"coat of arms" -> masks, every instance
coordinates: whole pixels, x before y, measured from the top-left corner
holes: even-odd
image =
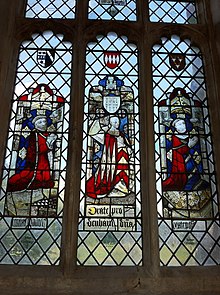
[[[183,54],[175,53],[170,53],[169,56],[169,61],[170,65],[174,70],[179,71],[183,70],[185,66],[185,56]]]
[[[121,104],[121,97],[118,95],[107,95],[109,96],[104,96],[103,99],[103,105],[104,109],[110,113],[115,113],[120,108]]]
[[[55,50],[53,49],[44,49],[46,50],[40,49],[42,50],[38,50],[37,57],[37,61],[39,65],[45,68],[49,67],[54,62],[55,56]]]
[[[104,62],[107,67],[111,69],[113,69],[117,67],[119,65],[120,61],[120,52],[116,51],[107,51],[105,52],[104,53]]]

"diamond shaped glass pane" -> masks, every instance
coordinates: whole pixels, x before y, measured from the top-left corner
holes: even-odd
[[[44,19],[49,18],[67,18],[71,19],[75,18],[75,12],[76,0],[27,0],[26,10],[25,14],[26,18],[40,18]]]
[[[89,3],[88,18],[91,19],[116,20],[135,21],[136,21],[136,1],[132,0],[90,0]]]
[[[149,0],[149,11],[150,21],[153,22],[180,23],[178,24],[192,24],[197,23],[197,16],[195,2],[194,0],[172,0],[168,1],[164,0]]]

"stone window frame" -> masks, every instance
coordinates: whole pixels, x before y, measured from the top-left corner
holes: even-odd
[[[72,103],[70,123],[69,154],[67,175],[61,253],[61,262],[59,266],[28,266],[0,265],[0,287],[4,294],[135,294],[176,294],[195,294],[212,295],[219,294],[220,287],[219,276],[219,266],[203,267],[160,267],[159,258],[154,158],[154,139],[151,66],[151,48],[163,36],[169,37],[175,33],[182,38],[190,38],[201,50],[204,56],[205,69],[206,75],[215,155],[220,151],[220,147],[218,139],[220,119],[220,100],[218,88],[219,61],[214,34],[210,4],[208,0],[197,0],[199,24],[187,25],[160,23],[150,23],[148,19],[147,0],[137,0],[137,22],[87,20],[87,1],[78,0],[76,10],[76,18],[72,20],[34,19],[24,19],[25,0],[1,0],[0,11],[2,43],[0,49],[0,83],[1,101],[0,116],[2,120],[0,139],[0,166],[2,167],[7,134],[10,103],[13,91],[19,47],[21,42],[30,38],[33,33],[51,30],[55,33],[63,33],[65,40],[73,42],[72,88],[71,95]],[[140,96],[140,142],[142,166],[141,170],[143,217],[143,267],[84,267],[76,265],[77,233],[81,159],[82,130],[84,86],[85,50],[87,42],[95,40],[97,34],[105,34],[110,31],[114,31],[119,35],[126,35],[129,41],[137,44],[140,54],[139,60]],[[220,167],[220,158],[216,159],[216,168],[218,173]]]

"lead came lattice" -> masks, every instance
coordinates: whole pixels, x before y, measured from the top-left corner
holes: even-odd
[[[150,21],[155,22],[180,23],[178,24],[193,24],[198,22],[195,1],[193,0],[172,0],[168,1],[160,0],[149,0],[149,11]]]
[[[78,237],[78,265],[142,265],[141,228],[140,171],[139,146],[138,82],[137,55],[137,49],[135,45],[127,43],[126,36],[119,37],[114,33],[110,33],[106,36],[99,36],[96,43],[89,43],[87,47],[86,64],[86,75],[84,113],[82,165],[81,178],[80,209]]]
[[[0,264],[37,264],[50,265],[59,263],[62,225],[63,204],[64,200],[67,153],[68,132],[69,126],[68,122],[69,114],[72,49],[71,43],[63,41],[63,35],[54,35],[51,31],[47,31],[42,34],[34,34],[31,41],[24,41],[20,47],[14,94],[12,105],[7,145],[3,170],[0,200],[0,210],[1,214],[0,227]]]
[[[42,19],[49,18],[67,18],[71,19],[75,18],[75,12],[76,0],[27,0],[26,12],[25,14],[26,18],[44,18]]]
[[[164,37],[161,44],[153,47],[152,54],[154,94],[155,141],[156,178],[160,252],[161,265],[173,266],[182,265],[215,265],[220,263],[219,246],[219,207],[216,184],[208,108],[202,56],[200,50],[191,44],[190,40],[182,40],[177,36],[173,36],[170,40]]]
[[[116,20],[133,21],[136,21],[136,1],[132,0],[90,0],[89,3],[88,18],[91,19]]]

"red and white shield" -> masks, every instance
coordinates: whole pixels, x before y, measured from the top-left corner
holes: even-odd
[[[107,67],[111,69],[113,69],[117,67],[119,65],[120,61],[120,52],[116,51],[107,51],[105,52],[104,53],[104,62]]]

